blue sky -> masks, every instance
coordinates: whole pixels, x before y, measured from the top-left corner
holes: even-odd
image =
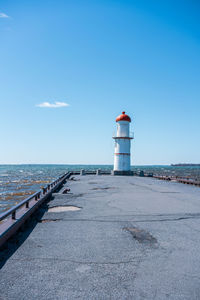
[[[0,0],[0,116],[1,134],[0,163],[54,163],[113,164],[114,143],[112,137],[116,125],[115,119],[124,109],[131,117],[135,139],[132,144],[132,164],[167,164],[181,162],[200,162],[200,15],[200,6],[199,1],[176,0],[172,1],[134,0],[113,1],[109,0],[57,1],[20,0],[16,1]],[[60,107],[39,107],[43,103],[50,103]]]

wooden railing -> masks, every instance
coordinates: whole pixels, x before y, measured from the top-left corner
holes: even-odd
[[[13,235],[19,228],[30,216],[41,204],[51,196],[53,192],[57,190],[65,181],[67,179],[71,176],[72,172],[67,172],[52,182],[48,184],[41,190],[33,194],[29,197],[24,200],[23,200],[16,205],[1,214],[0,215],[0,246],[2,246],[5,241]]]

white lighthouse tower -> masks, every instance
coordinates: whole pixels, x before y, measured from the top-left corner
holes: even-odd
[[[114,165],[113,175],[132,175],[133,172],[131,172],[130,167],[131,159],[130,154],[131,140],[134,137],[130,137],[129,131],[129,127],[131,120],[131,118],[123,111],[121,115],[120,115],[116,118],[117,126],[117,134],[113,138],[115,141]]]

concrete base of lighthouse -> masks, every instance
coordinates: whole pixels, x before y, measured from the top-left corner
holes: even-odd
[[[130,170],[128,171],[124,171],[112,170],[111,174],[113,175],[124,176],[133,176],[134,174],[134,172]]]

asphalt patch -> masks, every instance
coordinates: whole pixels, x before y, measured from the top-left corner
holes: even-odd
[[[127,227],[123,229],[131,233],[134,239],[136,239],[139,243],[149,245],[151,245],[149,246],[157,244],[157,239],[154,237],[148,232],[142,229],[141,229],[134,227]]]
[[[81,210],[81,208],[76,206],[55,206],[50,208],[49,207],[48,212],[56,212],[54,213],[60,212],[75,211]]]
[[[62,220],[60,219],[43,219],[41,220],[37,221],[40,223],[56,222]]]
[[[113,189],[113,187],[107,187],[99,188],[101,187],[97,187],[95,188],[90,189],[93,190],[104,190]]]

